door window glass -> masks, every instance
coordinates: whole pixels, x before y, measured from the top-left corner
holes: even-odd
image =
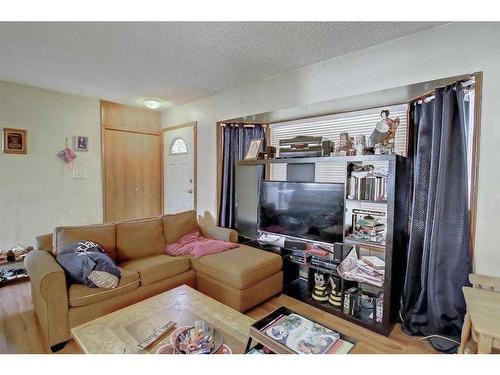
[[[185,141],[181,138],[176,138],[174,139],[173,139],[170,145],[170,150],[169,152],[171,155],[186,154],[188,153],[187,145]]]

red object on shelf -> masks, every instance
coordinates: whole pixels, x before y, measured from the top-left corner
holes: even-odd
[[[330,253],[328,251],[319,248],[308,242],[306,252],[307,252],[312,255],[321,256],[326,256]]]

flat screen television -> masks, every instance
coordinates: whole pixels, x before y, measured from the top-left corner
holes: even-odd
[[[268,181],[262,181],[260,185],[259,204],[259,230],[266,232],[328,243],[343,242],[344,189],[344,184],[334,183],[311,183]]]

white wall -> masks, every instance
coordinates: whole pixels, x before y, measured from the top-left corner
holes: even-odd
[[[34,245],[34,236],[51,231],[58,225],[84,224],[102,222],[102,186],[100,152],[100,123],[99,100],[86,98],[0,81],[0,127],[22,128],[28,130],[28,155],[0,154],[0,249],[7,249],[15,244]],[[87,171],[88,179],[72,179],[72,170],[55,155],[65,147],[65,137],[71,138],[75,135],[89,136],[89,152],[77,152],[78,156],[74,163],[74,170]]]
[[[265,80],[253,83],[185,105],[174,108],[163,113],[163,126],[166,127],[191,121],[197,121],[199,134],[198,165],[198,210],[200,214],[207,212],[214,216],[216,211],[216,143],[215,123],[226,119],[356,95],[452,76],[479,71],[484,71],[480,156],[478,222],[476,246],[476,272],[500,276],[500,250],[497,245],[496,234],[498,226],[500,173],[498,166],[500,159],[500,127],[498,123],[500,116],[500,23],[460,23],[447,25],[317,64]]]

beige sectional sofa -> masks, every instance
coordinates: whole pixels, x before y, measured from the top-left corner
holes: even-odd
[[[39,321],[51,347],[55,350],[70,339],[70,328],[183,284],[191,286],[233,308],[242,312],[253,307],[282,291],[282,261],[280,256],[244,245],[221,253],[204,256],[197,259],[187,256],[172,257],[165,254],[166,244],[176,242],[180,237],[197,229],[206,237],[228,241],[237,242],[237,233],[233,230],[212,226],[199,225],[194,210],[182,213],[153,218],[105,224],[56,228],[53,233],[39,236],[37,240],[38,250],[30,252],[25,259],[25,265],[31,278],[32,298]],[[56,261],[57,252],[65,245],[79,240],[90,240],[99,244],[121,269],[122,275],[119,285],[113,289],[90,288],[80,284],[70,284],[62,268]]]

